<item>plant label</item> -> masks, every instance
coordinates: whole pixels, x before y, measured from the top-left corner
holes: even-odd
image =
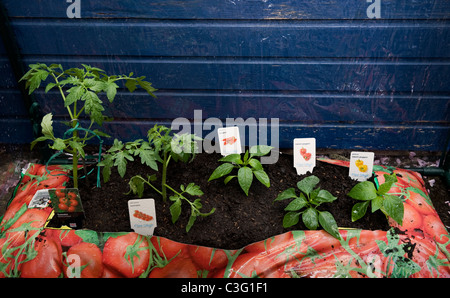
[[[350,161],[349,172],[349,176],[353,179],[360,181],[365,181],[371,177],[372,175],[374,159],[374,152],[351,152]]]
[[[137,233],[146,236],[152,236],[157,225],[156,220],[156,216],[154,199],[137,199],[133,200],[129,200],[128,205],[130,221],[131,228]]]
[[[66,226],[72,229],[81,229],[83,225],[83,221],[85,217],[84,211],[78,189],[74,188],[63,188],[59,189],[49,189],[48,193],[50,197],[50,205],[53,209],[54,215],[55,215],[49,223],[49,226],[59,228]]]
[[[30,202],[28,206],[28,208],[46,208],[50,200],[50,196],[49,191],[48,189],[43,189],[41,190],[37,190],[35,194]]]
[[[308,171],[312,173],[314,168],[316,164],[316,138],[297,138],[293,140],[294,162],[294,166],[296,169],[298,175],[305,175]]]
[[[232,127],[218,128],[218,137],[220,144],[220,149],[222,156],[226,156],[230,154],[241,154],[242,152],[239,130],[240,129],[236,126]]]

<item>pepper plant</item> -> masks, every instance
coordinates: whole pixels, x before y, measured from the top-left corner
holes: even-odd
[[[239,185],[248,197],[248,192],[253,180],[254,175],[261,183],[267,187],[270,187],[270,180],[260,161],[255,158],[269,154],[273,147],[265,145],[257,145],[251,147],[244,155],[243,160],[240,154],[230,154],[218,160],[224,163],[217,167],[210,176],[208,181],[220,178],[228,175],[223,182],[226,184],[234,178],[238,178]],[[234,169],[238,169],[237,175],[229,175]]]
[[[389,175],[384,173],[385,182],[378,187],[378,190],[372,181],[366,181],[360,182],[353,187],[348,194],[351,198],[361,201],[353,206],[351,216],[353,222],[361,218],[365,215],[370,204],[371,208],[371,213],[381,210],[385,215],[390,217],[400,225],[402,224],[404,213],[404,208],[402,199],[397,196],[388,194],[388,192],[394,183],[398,181],[395,173]]]
[[[70,118],[68,125],[72,128],[65,133],[65,136],[55,136],[53,129],[53,114],[49,113],[44,116],[41,122],[42,131],[42,135],[31,142],[31,149],[39,142],[46,141],[50,141],[50,148],[72,154],[73,158],[73,175],[74,187],[78,188],[78,160],[85,157],[84,147],[87,141],[94,137],[108,137],[108,135],[97,129],[92,129],[94,123],[101,126],[107,118],[103,113],[104,111],[103,102],[100,98],[100,94],[105,94],[107,99],[112,103],[119,87],[117,81],[125,81],[125,85],[131,93],[139,86],[146,90],[149,95],[156,97],[153,93],[156,89],[152,87],[151,83],[144,80],[145,76],[137,77],[133,77],[133,73],[126,75],[107,75],[104,70],[94,67],[88,65],[82,64],[82,68],[72,68],[64,70],[61,64],[52,64],[48,66],[42,63],[30,64],[30,68],[24,76],[20,79],[25,81],[30,94],[39,88],[42,83],[50,79],[45,88],[45,94],[55,87],[58,90],[65,108]],[[90,121],[88,129],[81,128],[80,119],[83,115],[87,116]],[[83,131],[85,135],[80,135],[79,131]],[[71,136],[66,137],[68,131]]]
[[[300,191],[300,195],[297,196],[295,188],[290,188],[280,193],[274,201],[280,201],[288,199],[293,199],[284,210],[289,212],[287,212],[283,219],[283,227],[287,228],[297,224],[301,214],[302,220],[306,227],[311,230],[316,230],[320,225],[330,234],[337,239],[341,238],[339,233],[337,224],[333,216],[330,212],[317,210],[322,203],[330,203],[338,199],[328,191],[315,186],[321,181],[318,177],[312,175],[303,179],[297,183],[297,187]]]

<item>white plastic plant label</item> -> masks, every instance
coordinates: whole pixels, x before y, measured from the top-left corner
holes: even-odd
[[[152,236],[155,228],[157,226],[154,199],[137,199],[135,200],[129,200],[128,205],[130,221],[131,228],[137,233],[146,236]]]
[[[242,152],[239,130],[240,129],[236,126],[232,127],[218,128],[218,137],[220,144],[220,149],[222,156],[226,156],[230,154],[241,154]]]
[[[308,171],[312,173],[314,168],[316,164],[316,138],[297,138],[293,140],[294,162],[294,166],[296,169],[298,175],[305,175]]]
[[[360,181],[365,181],[371,177],[372,175],[374,159],[374,152],[351,152],[350,161],[349,172],[349,176],[353,179]]]
[[[37,190],[35,194],[30,202],[28,206],[28,208],[45,208],[49,204],[50,198],[49,190],[47,189],[43,189],[41,190]]]

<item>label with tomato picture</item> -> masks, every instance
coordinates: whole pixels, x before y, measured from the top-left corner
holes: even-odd
[[[74,188],[65,188],[63,189],[49,189],[48,191],[50,198],[51,207],[52,207],[55,214],[54,218],[49,222],[49,226],[59,228],[63,226],[68,226],[69,228],[78,229],[82,228],[82,223],[84,219],[84,210],[82,206],[80,197],[78,189]]]
[[[372,176],[374,157],[374,152],[357,152],[353,151],[355,152],[351,152],[350,161],[349,172],[349,176],[353,179],[360,181],[365,181]]]
[[[230,154],[241,154],[242,152],[240,137],[239,131],[239,127],[235,126],[233,127],[218,128],[218,137],[220,145],[220,151],[223,156],[226,156]]]
[[[294,162],[294,166],[296,169],[298,175],[305,175],[308,171],[312,173],[314,168],[316,164],[316,138],[297,138],[293,140]]]
[[[154,199],[137,199],[133,200],[129,200],[128,205],[130,220],[131,229],[133,229],[137,233],[146,236],[152,236],[156,225],[156,216]]]

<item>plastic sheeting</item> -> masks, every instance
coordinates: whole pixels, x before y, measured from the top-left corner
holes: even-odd
[[[374,231],[354,229],[340,230],[341,240],[334,238],[322,230],[301,230],[288,232],[235,250],[226,250],[180,243],[163,237],[146,237],[133,232],[111,233],[88,230],[58,229],[45,228],[45,224],[52,210],[50,206],[42,209],[27,207],[37,189],[64,188],[64,184],[69,178],[55,165],[48,174],[41,165],[33,165],[23,178],[1,221],[0,230],[0,277],[94,277],[125,277],[129,278],[144,277],[154,278],[163,277],[201,277],[216,278],[263,277],[267,278],[278,277],[450,277],[450,237],[433,206],[419,174],[406,170],[389,167],[377,167],[375,173],[381,180],[385,172],[396,172],[399,180],[389,192],[404,199],[405,214],[402,227],[390,220],[391,229],[387,231]],[[348,166],[346,162],[329,160],[333,164]]]

